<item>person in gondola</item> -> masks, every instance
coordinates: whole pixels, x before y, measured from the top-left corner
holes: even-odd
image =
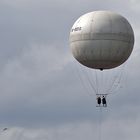
[[[101,101],[101,97],[99,97],[101,96],[97,97],[97,103],[100,107]]]
[[[106,99],[104,95],[102,98],[102,103],[105,108],[107,105]]]

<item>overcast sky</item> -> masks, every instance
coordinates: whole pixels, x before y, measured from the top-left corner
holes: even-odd
[[[140,66],[140,46],[139,48],[140,40],[140,17],[140,0],[76,0],[78,1],[72,0],[68,1],[64,0],[0,0],[0,139],[5,140],[89,140],[101,140],[102,138],[110,140],[126,139],[129,140],[139,140],[140,136],[139,129],[140,131],[140,76],[139,72]],[[95,10],[110,10],[118,13],[126,17],[131,24],[135,34],[135,43],[133,52],[127,62],[124,69],[124,75],[125,79],[122,87],[117,93],[108,96],[108,108],[100,110],[99,108],[96,108],[96,97],[88,84],[84,81],[86,85],[82,84],[77,71],[84,69],[83,67],[78,64],[71,54],[69,46],[69,32],[74,22],[82,15]],[[5,127],[10,129],[3,131]]]

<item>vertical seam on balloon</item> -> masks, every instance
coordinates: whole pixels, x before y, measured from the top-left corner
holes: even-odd
[[[113,33],[112,28],[112,23],[113,25],[112,20],[110,13],[108,13],[109,18],[110,22],[109,21],[111,28],[111,33]],[[112,52],[111,54],[112,50],[111,52],[112,48],[113,47],[109,47],[110,49],[109,48],[110,52],[108,57],[108,61],[112,56]],[[109,45],[113,46],[112,45],[112,39]]]

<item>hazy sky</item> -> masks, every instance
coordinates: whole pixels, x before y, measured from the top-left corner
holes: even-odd
[[[98,140],[103,138],[109,140],[127,139],[128,140],[139,140],[140,136],[139,130],[140,130],[140,74],[139,75],[140,63],[139,59],[140,53],[140,26],[139,28],[140,22],[140,0],[78,0],[76,1],[72,0],[68,1],[64,0],[0,0],[0,130],[0,139],[5,140],[88,140]],[[81,82],[77,73],[77,69],[83,69],[72,56],[69,46],[69,32],[75,20],[84,14],[96,10],[110,10],[118,13],[126,17],[133,27],[135,35],[135,44],[133,52],[126,65],[124,70],[125,76],[124,87],[115,94],[108,97],[109,107],[101,110],[97,107],[96,109],[95,96],[89,96],[87,92],[92,92],[88,84],[84,86]],[[1,131],[6,127],[10,128],[6,131]]]

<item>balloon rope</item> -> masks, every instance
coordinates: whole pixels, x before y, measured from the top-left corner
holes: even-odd
[[[97,94],[99,94],[99,92],[98,89],[99,91],[98,86],[98,76],[96,70],[95,71],[96,83],[97,90]]]
[[[99,114],[99,127],[98,140],[101,140],[102,138],[102,107],[100,107]]]
[[[124,69],[125,65],[123,65],[123,66],[120,71],[119,69],[117,73],[115,76],[111,86],[108,90],[107,92],[110,94],[111,94],[118,91],[120,89],[120,85],[123,78]]]
[[[98,92],[95,87],[97,86],[95,85],[94,87],[93,83],[89,77],[88,73],[86,73],[86,76],[90,85],[95,93],[96,95]]]
[[[83,75],[84,75],[82,71],[82,68],[80,68],[79,70],[78,65],[76,65],[76,68],[79,80],[80,80],[81,85],[85,91],[86,91],[89,96],[93,96],[92,95],[88,86],[85,82]]]

